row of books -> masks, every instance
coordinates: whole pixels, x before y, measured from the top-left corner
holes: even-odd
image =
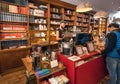
[[[59,8],[50,8],[51,12],[61,13],[59,12],[61,12]]]
[[[27,3],[26,0],[2,0],[4,1],[12,3],[19,5],[26,6]]]
[[[72,15],[74,15],[74,12],[71,10],[65,10],[65,14]]]
[[[45,25],[31,25],[29,26],[30,30],[46,30],[47,32],[47,26]]]
[[[17,13],[24,14],[28,14],[28,7],[19,6],[15,5],[8,5],[10,4],[0,2],[0,11],[7,12]]]
[[[30,23],[36,23],[47,24],[47,20],[45,19],[37,19],[33,16],[30,16],[29,19]]]
[[[27,46],[28,44],[28,40],[13,40],[9,41],[2,41],[1,44],[1,49],[4,49],[15,48],[23,46]]]
[[[0,21],[5,21],[18,22],[27,22],[27,16],[23,14],[16,14],[12,13],[0,12]]]
[[[17,7],[19,6],[9,5],[9,12],[16,13],[24,14],[28,14],[28,7],[23,7],[21,6]]]
[[[51,18],[62,19],[62,15],[60,14],[61,15],[55,14],[51,14]]]
[[[20,39],[25,38],[27,37],[27,34],[25,33],[0,33],[0,38],[5,39],[18,38],[22,38]]]
[[[27,26],[25,25],[18,25],[6,24],[1,24],[0,26],[0,30],[27,30]]]
[[[68,84],[69,80],[68,77],[67,77],[64,75],[59,75],[61,76],[57,76],[53,77],[47,79],[49,80],[44,80],[40,83],[43,84]]]
[[[38,9],[29,9],[29,14],[31,15],[38,16],[45,17],[45,11]]]

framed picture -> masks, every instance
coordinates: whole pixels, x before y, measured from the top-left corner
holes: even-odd
[[[79,56],[83,54],[84,53],[82,49],[82,46],[80,45],[75,47],[76,49],[77,55]]]
[[[81,48],[83,49],[84,54],[89,54],[88,51],[87,47],[85,47]]]
[[[94,42],[87,42],[87,47],[89,52],[91,52],[95,50],[93,43]]]
[[[51,59],[52,61],[57,59],[57,53],[54,51],[52,51],[51,54]]]

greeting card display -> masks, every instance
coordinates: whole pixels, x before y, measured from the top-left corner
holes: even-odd
[[[80,46],[76,46],[76,51],[78,56],[82,55],[84,53],[82,49],[82,46],[78,45]]]
[[[87,47],[89,52],[91,52],[95,50],[93,43],[94,42],[87,42]]]

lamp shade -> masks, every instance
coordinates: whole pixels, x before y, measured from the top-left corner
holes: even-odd
[[[112,21],[114,22],[120,22],[120,18],[117,18]]]
[[[104,11],[99,11],[95,13],[94,18],[98,18],[107,17],[108,13]]]
[[[85,12],[89,11],[93,9],[92,6],[93,5],[88,2],[82,2],[77,6],[76,11],[77,12]]]

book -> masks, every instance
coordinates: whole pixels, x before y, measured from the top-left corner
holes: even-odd
[[[75,61],[76,61],[80,59],[80,57],[76,56],[72,56],[67,58],[70,60]]]
[[[9,12],[16,13],[18,13],[18,7],[14,5],[9,5]]]

